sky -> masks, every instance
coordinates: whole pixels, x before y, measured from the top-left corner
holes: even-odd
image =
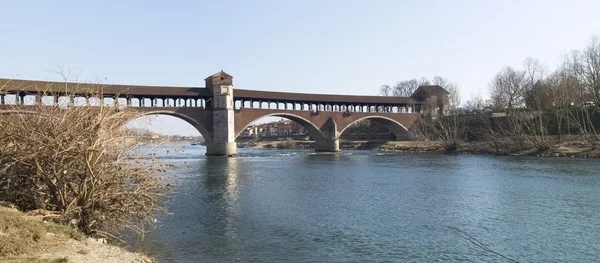
[[[545,0],[456,0],[452,1],[440,0],[405,1],[397,0],[281,0],[197,1],[105,0],[101,1],[59,0],[21,0],[3,2],[0,8],[0,78],[62,80],[55,70],[60,69],[67,74],[70,80],[99,82],[109,84],[164,85],[202,87],[204,78],[222,69],[233,76],[235,89],[357,95],[376,95],[380,86],[386,84],[392,85],[401,80],[439,75],[459,84],[463,102],[473,95],[488,96],[488,86],[493,76],[505,66],[520,67],[525,57],[534,57],[545,63],[549,70],[557,66],[562,55],[573,49],[582,49],[593,35],[600,35],[600,20],[597,15],[600,5],[599,0],[575,0],[567,1]],[[171,117],[152,118],[160,123],[159,133],[186,135],[198,134],[189,124]]]

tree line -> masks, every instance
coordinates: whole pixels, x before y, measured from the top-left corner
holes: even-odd
[[[424,78],[401,81],[394,86],[383,85],[380,89],[380,94],[388,96],[410,96],[419,85],[436,84],[446,88],[450,93],[447,103],[448,107],[445,116],[425,116],[415,125],[413,133],[420,139],[440,141],[446,150],[454,152],[460,142],[478,140],[489,142],[491,147],[499,151],[512,151],[532,148],[543,151],[555,146],[566,139],[578,141],[595,148],[600,139],[597,131],[600,127],[600,39],[594,35],[583,49],[572,51],[562,57],[558,67],[552,71],[548,70],[545,65],[533,57],[526,58],[520,68],[508,66],[500,70],[489,83],[490,104],[487,110],[466,112],[457,110],[460,100],[458,93],[458,86],[441,77],[435,77],[432,82]],[[475,97],[465,103],[470,106],[484,105],[481,97]]]

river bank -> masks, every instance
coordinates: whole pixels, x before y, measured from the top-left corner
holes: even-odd
[[[123,248],[107,244],[101,240],[89,238],[72,228],[43,221],[44,214],[35,210],[26,214],[15,209],[0,205],[0,262],[44,262],[63,263],[68,262],[75,263],[80,262],[84,263],[117,262],[154,262],[154,260],[144,255],[127,251]]]
[[[502,148],[496,149],[491,142],[461,142],[453,153],[464,154],[506,155],[523,156],[542,156],[565,157],[600,158],[600,149],[590,147],[583,143],[575,141],[564,141],[566,142],[556,143],[547,150],[539,151],[533,147],[524,147],[523,149],[515,151]],[[385,152],[405,152],[428,153],[446,153],[440,142],[430,141],[340,141],[340,150],[375,150]],[[284,141],[260,141],[238,142],[238,147],[243,148],[289,149],[314,149],[314,141],[296,141],[286,140]]]

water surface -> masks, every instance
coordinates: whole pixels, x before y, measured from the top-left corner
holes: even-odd
[[[600,161],[594,159],[419,154],[383,154],[373,151],[345,151],[340,154],[316,154],[310,151],[239,149],[240,156],[236,158],[206,157],[201,146],[185,146],[183,152],[171,152],[161,159],[174,165],[169,171],[176,186],[174,200],[168,205],[172,215],[160,219],[160,227],[146,236],[141,246],[162,262],[507,262],[502,258],[486,252],[465,240],[452,227],[468,233],[494,250],[523,262],[600,262]]]

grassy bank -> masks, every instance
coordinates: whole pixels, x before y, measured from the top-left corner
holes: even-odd
[[[40,263],[44,262],[51,263],[82,262],[88,263],[103,262],[153,262],[150,258],[140,254],[128,252],[121,248],[106,244],[95,239],[89,238],[72,227],[55,224],[41,219],[53,216],[40,210],[31,211],[26,214],[12,208],[0,206],[0,262],[31,262]]]
[[[559,143],[555,143],[547,150],[539,151],[532,147],[525,146],[519,150],[510,150],[502,147],[496,148],[492,142],[463,142],[459,143],[457,150],[452,153],[467,154],[513,155],[532,156],[576,157],[592,158],[596,158],[600,157],[600,149],[596,149],[588,146],[584,143],[575,141],[566,141]],[[431,141],[340,141],[340,149],[365,150],[376,150],[388,152],[408,152],[431,153],[446,153],[440,142]],[[269,148],[292,149],[314,149],[314,142],[310,141],[259,141],[248,143],[238,143],[238,146],[244,148]]]

